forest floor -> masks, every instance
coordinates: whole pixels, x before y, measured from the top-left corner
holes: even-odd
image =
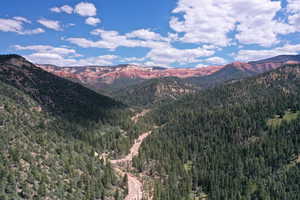
[[[123,176],[127,175],[128,185],[128,193],[124,200],[142,200],[143,198],[143,184],[136,175],[133,174],[129,172],[132,168],[133,170],[132,163],[132,159],[139,154],[139,150],[141,145],[146,138],[152,133],[152,131],[148,131],[148,132],[143,133],[135,140],[133,145],[130,149],[129,154],[127,155],[123,158],[116,160],[110,160],[111,163],[115,171],[122,176]],[[137,123],[139,119],[149,112],[151,110],[143,110],[142,112],[138,113],[133,117],[130,119],[135,123]],[[156,128],[158,127],[153,127]]]

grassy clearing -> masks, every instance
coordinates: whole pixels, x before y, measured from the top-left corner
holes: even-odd
[[[270,119],[267,121],[267,125],[272,128],[276,128],[280,126],[284,121],[286,122],[290,122],[297,119],[299,117],[300,111],[294,112],[288,111],[287,110],[283,116],[279,116],[279,115],[274,116],[274,118]]]

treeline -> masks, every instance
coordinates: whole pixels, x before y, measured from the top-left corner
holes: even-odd
[[[148,120],[164,126],[152,135],[143,145],[140,155],[135,164],[140,170],[145,170],[153,177],[160,177],[160,181],[156,181],[155,195],[154,199],[158,200],[191,199],[243,199],[247,200],[258,199],[300,199],[299,193],[300,189],[300,165],[299,161],[300,151],[300,118],[290,121],[283,122],[279,127],[275,128],[267,125],[267,120],[276,117],[282,117],[286,111],[295,112],[300,110],[300,65],[288,65],[277,70],[249,79],[207,90],[194,95],[187,96],[173,103],[158,107]]]

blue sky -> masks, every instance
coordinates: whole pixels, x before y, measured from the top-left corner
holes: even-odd
[[[124,63],[131,63],[143,65],[154,65],[174,67],[200,67],[210,65],[220,65],[235,61],[243,61],[256,60],[282,54],[298,54],[300,50],[300,0],[283,0],[279,1],[263,0],[108,0],[42,0],[10,0],[1,2],[0,15],[0,45],[1,54],[14,53],[21,54],[34,63],[49,64],[54,64],[62,66],[95,65],[110,65]]]

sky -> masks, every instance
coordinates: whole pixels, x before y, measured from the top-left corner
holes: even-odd
[[[17,53],[35,63],[42,64],[52,64],[60,66],[105,65],[112,65],[129,63],[148,66],[183,67],[202,67],[212,65],[221,65],[235,61],[243,62],[261,59],[283,54],[300,54],[300,0],[161,0],[2,0],[0,10],[0,54],[6,54]]]

